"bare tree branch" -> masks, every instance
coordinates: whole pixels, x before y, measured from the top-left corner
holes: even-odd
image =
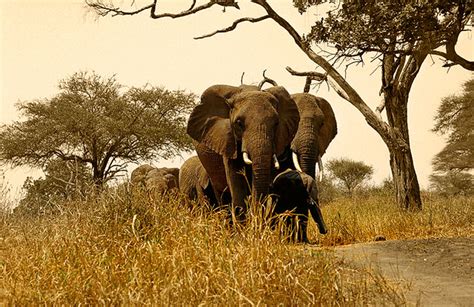
[[[217,2],[213,1],[211,1],[205,4],[195,7],[194,3],[189,9],[176,14],[170,13],[155,14],[155,10],[154,9],[156,6],[156,1],[158,0],[154,0],[155,5],[151,11],[151,18],[156,19],[167,17],[173,18],[178,18],[186,16],[191,15],[200,11],[203,10],[207,9],[211,7],[215,4],[217,4]]]
[[[156,0],[151,4],[143,7],[139,9],[132,11],[124,11],[116,7],[110,6],[112,5],[107,5],[100,1],[96,1],[96,2],[88,0],[86,0],[86,4],[95,11],[98,15],[103,17],[109,15],[109,14],[114,17],[115,16],[126,16],[135,15],[147,10],[155,11],[154,10],[154,9],[156,5]]]
[[[325,81],[326,79],[326,74],[320,73],[314,71],[306,72],[300,72],[296,71],[290,67],[288,66],[287,65],[286,69],[289,73],[295,76],[302,76],[309,77],[313,80],[318,81]]]
[[[188,9],[178,13],[168,13],[156,14],[157,0],[153,0],[153,3],[150,4],[136,10],[130,11],[125,11],[119,8],[115,7],[110,4],[106,4],[101,0],[86,0],[86,4],[94,10],[100,16],[106,16],[110,14],[112,16],[119,16],[134,15],[150,9],[150,18],[157,19],[166,17],[173,18],[178,18],[190,15],[209,8],[216,4],[223,6],[225,12],[225,7],[234,7],[240,9],[236,1],[234,0],[211,0],[207,3],[203,4],[199,6],[196,6],[196,0],[193,0],[191,5]]]
[[[327,81],[326,76],[325,74],[320,73],[312,71],[310,72],[298,72],[292,69],[291,67],[287,66],[286,69],[289,73],[295,76],[306,76],[305,84],[303,90],[304,93],[309,93],[312,81],[314,80],[319,82],[326,81]]]
[[[212,0],[207,3],[203,4],[199,6],[195,6],[197,0],[193,0],[193,2],[189,9],[183,11],[178,13],[168,13],[156,14],[155,12],[157,5],[157,0],[153,0],[153,3],[145,6],[136,10],[130,11],[125,11],[121,9],[105,4],[100,0],[93,1],[91,0],[86,0],[86,4],[93,9],[100,16],[106,16],[110,14],[112,16],[121,16],[134,15],[150,9],[150,17],[154,19],[164,18],[166,17],[173,18],[178,18],[190,15],[209,8],[216,4],[223,6],[232,6],[238,8],[238,5],[232,0]]]
[[[266,78],[265,72],[266,74],[266,68],[263,72],[263,76],[264,78],[258,85],[258,89],[259,87],[260,91],[265,83],[269,83],[273,85],[274,86],[278,86],[277,82],[272,79],[271,79],[267,77]]]
[[[269,15],[265,15],[257,18],[254,18],[246,17],[235,20],[232,25],[226,28],[220,29],[215,31],[211,33],[193,38],[197,40],[207,38],[215,35],[219,33],[231,32],[233,30],[237,27],[237,25],[243,22],[249,22],[254,23],[259,22],[266,19],[271,17]]]
[[[445,67],[449,67],[457,65],[459,65],[468,70],[473,71],[474,69],[474,61],[470,61],[466,59],[465,59],[457,54],[454,48],[454,46],[448,48],[447,44],[446,47],[447,52],[444,52],[436,50],[431,51],[430,54],[439,56],[447,60],[448,62],[442,66]]]

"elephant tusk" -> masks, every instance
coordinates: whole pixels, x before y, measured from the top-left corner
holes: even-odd
[[[293,162],[294,165],[297,171],[302,172],[303,172],[300,166],[298,161],[298,157],[296,153],[294,152],[292,152]]]
[[[323,178],[323,164],[320,154],[318,157],[318,181],[321,182]]]
[[[251,165],[252,164],[252,160],[250,160],[250,159],[247,152],[244,151],[243,154],[243,158],[244,162],[248,165]]]
[[[274,161],[274,165],[277,170],[281,169],[280,168],[279,162],[277,157],[274,153],[273,157]]]

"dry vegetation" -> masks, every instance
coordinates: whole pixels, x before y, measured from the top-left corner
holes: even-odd
[[[210,214],[201,209],[190,210],[181,196],[171,196],[169,200],[159,201],[140,191],[111,191],[84,201],[58,205],[55,213],[35,217],[4,213],[0,215],[0,301],[19,305],[44,303],[49,304],[110,304],[207,305],[268,304],[299,305],[303,304],[332,305],[403,304],[405,300],[401,286],[386,281],[373,271],[349,268],[336,259],[331,249],[321,249],[311,245],[299,245],[282,242],[277,233],[271,231],[255,216],[239,230],[230,228],[219,213]],[[436,236],[473,236],[473,203],[471,199],[438,200],[426,199],[426,209],[420,213],[403,213],[384,197],[372,197],[364,200],[352,199],[338,200],[325,206],[323,210],[330,233],[325,236],[318,235],[314,223],[310,229],[309,237],[325,246],[372,240],[376,234],[382,234],[391,239]]]
[[[411,213],[399,209],[391,196],[371,196],[347,198],[340,198],[324,206],[323,212],[331,233],[321,238],[321,244],[327,246],[372,241],[376,235],[382,235],[388,240],[440,237],[469,237],[474,236],[474,199],[470,197],[455,197],[447,198],[426,194],[424,198],[424,206],[423,211]],[[312,233],[316,233],[316,228],[313,224]]]

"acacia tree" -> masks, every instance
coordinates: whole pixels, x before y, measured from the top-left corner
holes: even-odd
[[[90,166],[95,183],[99,186],[123,171],[128,163],[157,158],[168,158],[192,147],[191,139],[186,135],[186,119],[195,102],[196,98],[194,94],[177,91],[169,91],[159,87],[147,86],[140,88],[132,87],[127,90],[113,78],[103,78],[95,73],[79,72],[59,82],[59,94],[51,98],[18,103],[18,107],[25,119],[0,127],[0,162],[14,166],[25,165],[44,167],[52,160],[74,161]]]
[[[433,160],[434,173],[429,177],[433,187],[444,194],[449,195],[457,194],[472,195],[474,190],[473,185],[474,177],[470,172],[474,167],[474,78],[463,84],[463,92],[459,95],[454,95],[443,98],[435,117],[435,124],[433,131],[446,136],[447,140],[446,146],[437,154]]]
[[[438,172],[443,172],[455,169],[462,171],[474,169],[474,78],[463,84],[463,92],[459,95],[454,95],[443,98],[435,117],[435,124],[433,131],[447,137],[447,144],[435,157],[433,161],[434,170]]]
[[[373,167],[364,163],[360,161],[356,161],[349,159],[342,158],[340,159],[334,159],[327,161],[328,169],[331,173],[341,184],[347,191],[350,196],[352,196],[355,189],[359,186],[365,181],[370,180],[373,174]]]
[[[474,70],[474,62],[467,60],[457,53],[455,48],[460,34],[468,29],[472,14],[472,4],[470,0],[436,0],[430,1],[406,0],[293,0],[294,5],[302,14],[312,7],[330,3],[334,4],[334,9],[330,10],[325,18],[316,20],[309,34],[298,33],[289,21],[276,12],[267,0],[252,0],[250,1],[264,9],[265,13],[259,17],[245,17],[235,20],[230,26],[196,38],[200,39],[231,31],[244,22],[256,23],[266,20],[272,20],[292,37],[295,43],[318,67],[321,71],[299,72],[287,68],[292,74],[305,76],[310,80],[327,81],[338,94],[359,110],[369,124],[380,136],[389,150],[392,175],[394,182],[397,202],[403,208],[417,210],[422,208],[419,185],[412,158],[407,120],[407,111],[408,99],[411,87],[425,59],[430,55],[438,56],[445,62],[443,66],[459,65],[468,70]],[[380,61],[380,71],[382,103],[373,111],[368,104],[346,80],[338,70],[341,62],[346,60],[350,63],[363,61],[367,56]],[[101,16],[128,16],[147,12],[152,19],[185,17],[210,8],[215,5],[239,8],[235,0],[211,0],[200,5],[194,0],[188,9],[178,13],[158,12],[158,0],[150,0],[150,4],[131,10],[98,0],[86,0],[87,4]],[[382,120],[382,113],[385,109],[387,121]]]

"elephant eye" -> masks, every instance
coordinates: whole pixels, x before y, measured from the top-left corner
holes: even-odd
[[[235,123],[236,128],[243,130],[244,128],[244,123],[242,119],[240,118],[238,118],[236,119],[234,125]]]

